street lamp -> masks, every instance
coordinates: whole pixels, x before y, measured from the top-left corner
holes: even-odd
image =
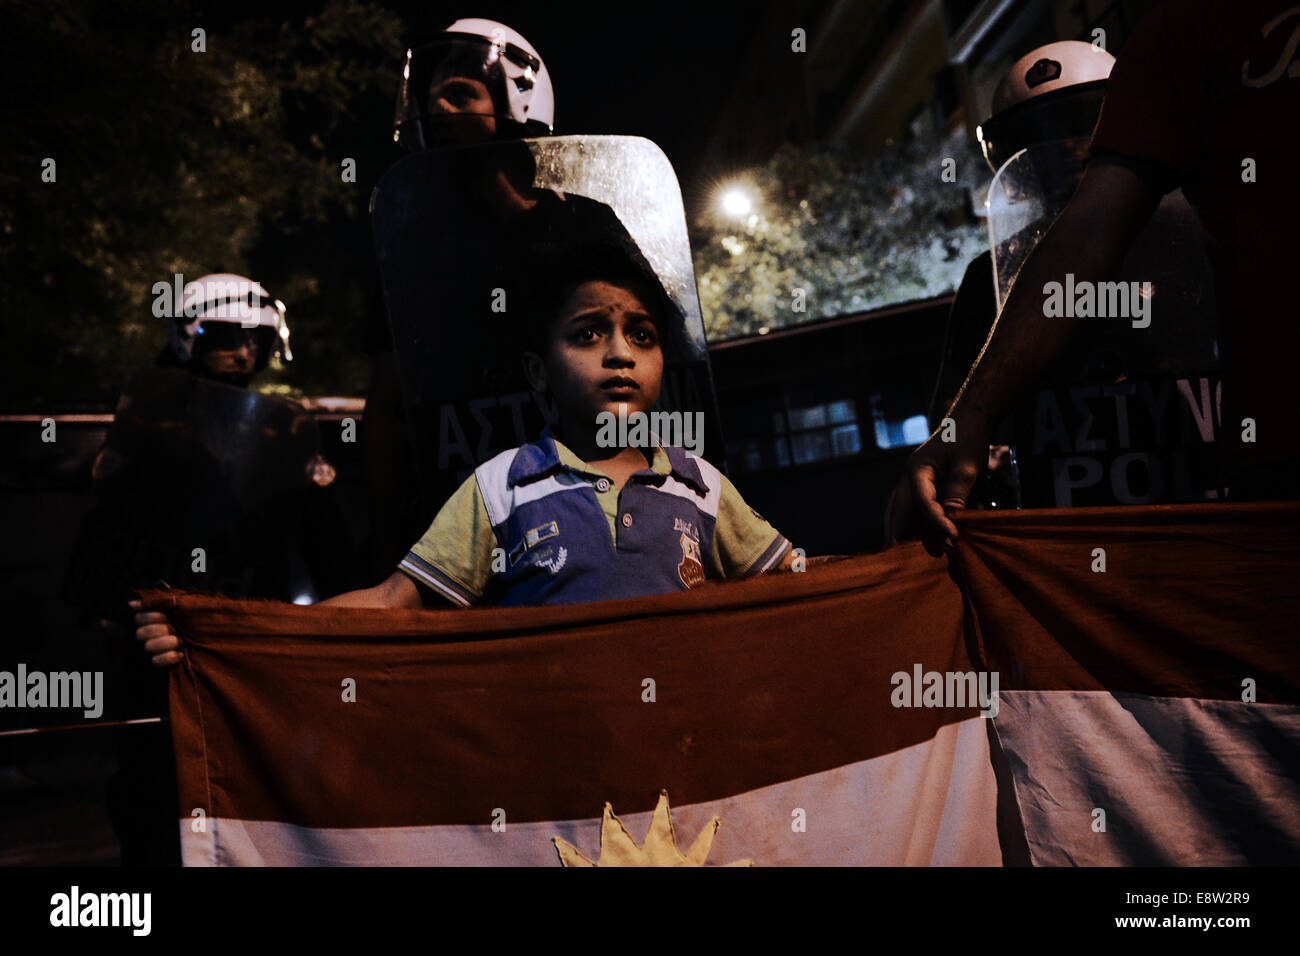
[[[727,219],[739,221],[755,213],[757,204],[756,190],[751,182],[746,179],[734,179],[729,182],[720,183],[714,190],[714,202],[721,215]]]
[[[724,191],[721,197],[721,205],[724,212],[730,218],[739,219],[749,214],[752,209],[752,203],[748,195],[738,187],[730,187]]]

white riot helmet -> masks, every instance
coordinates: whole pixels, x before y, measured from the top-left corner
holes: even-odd
[[[258,283],[246,277],[232,274],[210,274],[185,284],[181,306],[173,311],[168,351],[177,362],[187,364],[203,349],[234,349],[249,341],[258,348],[254,372],[264,369],[273,353],[286,362],[292,361],[284,303],[274,298]]]
[[[483,19],[460,19],[451,24],[431,44],[408,50],[399,89],[394,122],[394,139],[412,151],[472,141],[465,133],[473,117],[486,121],[478,126],[482,139],[550,135],[554,124],[554,95],[549,74],[537,51],[520,33],[499,22]]]
[[[1100,112],[1106,81],[1115,62],[1113,55],[1091,44],[1081,41],[1060,41],[1041,46],[1016,61],[1000,82],[993,96],[992,116],[978,127],[977,133],[989,165],[995,172],[1019,150],[1039,143],[1085,137],[1091,134]]]

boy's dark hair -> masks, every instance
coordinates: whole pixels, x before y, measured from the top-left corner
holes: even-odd
[[[647,308],[660,334],[660,341],[666,345],[672,329],[681,322],[681,312],[661,284],[653,269],[629,238],[608,237],[598,240],[565,243],[561,246],[540,249],[527,280],[527,301],[523,310],[521,334],[525,349],[545,355],[550,331],[560,309],[578,287],[586,282],[603,281],[632,291]]]

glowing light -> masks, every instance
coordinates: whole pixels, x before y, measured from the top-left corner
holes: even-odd
[[[739,188],[733,187],[726,190],[721,197],[722,210],[729,216],[739,219],[749,214],[752,208],[752,203],[749,197]]]
[[[723,236],[720,242],[724,249],[734,256],[742,254],[745,250],[745,243],[733,236]]]

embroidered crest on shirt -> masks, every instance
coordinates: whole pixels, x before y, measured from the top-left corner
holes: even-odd
[[[554,576],[564,565],[567,558],[567,548],[560,547],[557,553],[545,560],[540,559],[535,562],[538,567],[547,568]]]
[[[705,578],[699,543],[684,532],[680,538],[680,542],[683,554],[682,560],[677,569],[681,580],[688,589],[696,587],[704,583]]]
[[[674,517],[674,531],[679,531],[684,533],[697,541],[700,537],[699,531],[693,522],[679,517]]]
[[[528,530],[520,541],[511,551],[509,556],[512,567],[528,551],[543,541],[559,535],[557,522],[552,521],[544,525]],[[565,559],[561,557],[553,572],[563,565]],[[543,566],[549,566],[543,562],[538,561]]]

